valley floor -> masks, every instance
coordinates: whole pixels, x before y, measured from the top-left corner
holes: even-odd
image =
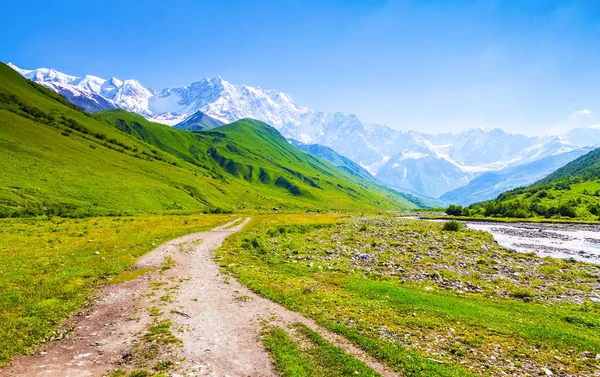
[[[590,300],[600,288],[600,266],[515,252],[499,246],[489,234],[475,230],[443,231],[442,224],[388,216],[353,217],[338,214],[254,215],[247,219],[236,216],[180,216],[71,220],[3,220],[4,242],[0,236],[0,317],[0,347],[5,365],[0,374],[8,376],[223,376],[428,376],[525,375],[600,376],[600,304]],[[69,311],[55,313],[61,304],[74,311],[92,291],[96,296],[57,330],[51,331]],[[105,283],[90,291],[90,282]],[[9,362],[12,355],[25,352],[31,356],[18,356]],[[56,283],[56,289],[39,289]],[[42,339],[46,344],[33,346]]]
[[[293,329],[294,339],[307,334],[316,342],[313,347],[318,351],[329,352],[339,359],[337,367],[351,374],[361,370],[372,376],[393,376],[397,375],[340,336],[323,329],[310,320],[252,292],[233,279],[222,275],[214,261],[213,253],[229,235],[239,231],[250,219],[244,220],[240,218],[206,232],[192,234],[167,242],[141,258],[132,270],[144,272],[142,276],[132,280],[107,284],[100,289],[93,303],[62,326],[62,330],[71,333],[63,339],[51,342],[40,348],[35,356],[18,356],[2,370],[2,376],[65,376],[74,377],[97,376],[145,376],[166,374],[192,376],[278,376],[277,371],[268,352],[262,342],[264,332],[271,343],[286,341],[288,346],[296,347],[286,336],[282,339],[276,335],[284,328]],[[325,368],[336,367],[335,362],[329,363]]]

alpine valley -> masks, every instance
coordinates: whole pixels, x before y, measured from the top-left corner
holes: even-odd
[[[501,192],[533,183],[588,152],[600,143],[600,128],[578,128],[563,134],[532,137],[520,134],[510,134],[498,129],[471,129],[460,133],[426,134],[413,131],[400,131],[384,125],[364,123],[355,115],[342,113],[325,113],[297,105],[289,95],[277,91],[230,83],[220,77],[202,79],[187,86],[156,91],[145,87],[136,80],[105,79],[89,75],[78,77],[45,68],[26,70],[9,63],[8,65],[23,76],[60,94],[76,105],[89,112],[122,109],[139,114],[153,122],[166,124],[182,130],[207,130],[248,117],[262,121],[276,129],[295,146],[330,161],[352,175],[377,181],[397,190],[422,197],[438,203],[452,203],[465,205],[495,198]]]

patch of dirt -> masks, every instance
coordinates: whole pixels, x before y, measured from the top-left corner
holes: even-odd
[[[250,218],[236,225],[236,220],[207,232],[191,234],[166,243],[140,259],[135,268],[157,268],[156,272],[149,273],[133,281],[105,286],[99,290],[97,299],[88,312],[80,316],[74,316],[66,326],[75,329],[70,337],[43,346],[36,355],[16,357],[0,374],[7,377],[26,376],[47,376],[75,377],[102,376],[117,368],[128,370],[142,368],[151,369],[161,357],[146,360],[140,354],[147,330],[156,318],[150,315],[153,308],[161,308],[162,318],[171,320],[173,334],[182,341],[182,346],[170,348],[169,360],[174,361],[175,374],[186,376],[277,376],[271,359],[262,342],[261,333],[265,322],[287,326],[300,321],[386,377],[397,375],[341,337],[317,326],[313,321],[255,294],[232,278],[224,278],[213,258],[213,251],[220,246],[227,236],[242,229]],[[169,268],[163,270],[165,258],[175,263]],[[157,298],[159,291],[166,295]]]

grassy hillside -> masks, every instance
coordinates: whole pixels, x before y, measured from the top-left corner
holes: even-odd
[[[564,166],[545,178],[528,187],[511,190],[500,195],[494,200],[470,206],[466,208],[451,206],[448,213],[457,215],[506,217],[521,218],[539,217],[550,218],[573,218],[589,220],[597,220],[600,215],[600,149],[596,149]]]
[[[112,110],[94,114],[97,118],[103,120],[131,136],[157,147],[196,166],[213,172],[216,176],[230,181],[236,179],[245,184],[249,184],[257,190],[274,189],[280,193],[282,189],[287,191],[288,199],[306,204],[313,202],[334,204],[332,208],[362,208],[366,205],[380,206],[388,209],[389,205],[402,207],[426,204],[416,198],[393,191],[358,177],[353,176],[321,159],[296,149],[275,129],[262,122],[250,119],[244,119],[212,130],[188,132],[178,130],[159,124],[150,122],[141,116],[121,110]]]
[[[83,216],[128,213],[155,213],[167,211],[213,210],[218,207],[230,209],[261,209],[278,207],[289,210],[365,210],[408,208],[416,206],[411,199],[356,178],[325,162],[294,149],[275,130],[263,123],[245,120],[220,128],[218,132],[188,132],[149,122],[140,116],[122,111],[105,112],[91,117],[54,93],[21,77],[17,72],[2,64],[0,68],[0,144],[3,154],[0,164],[0,217],[39,215]]]

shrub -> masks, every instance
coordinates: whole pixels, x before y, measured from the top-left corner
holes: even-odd
[[[230,209],[218,207],[208,207],[202,211],[202,213],[207,214],[230,214],[234,212]]]
[[[462,225],[460,222],[453,220],[451,221],[445,222],[442,229],[444,230],[442,231],[452,231],[456,232],[461,230],[462,229]]]
[[[459,205],[455,205],[451,204],[446,210],[446,212],[448,215],[455,216],[461,216],[463,213],[463,207]]]
[[[527,288],[515,288],[510,292],[510,296],[514,298],[523,300],[524,301],[531,301],[535,294],[533,291]]]

